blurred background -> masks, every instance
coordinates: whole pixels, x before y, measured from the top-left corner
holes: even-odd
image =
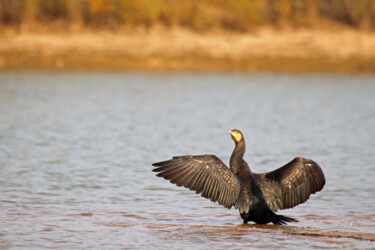
[[[194,247],[200,249],[262,249],[267,248],[310,249],[373,248],[375,237],[375,166],[375,0],[189,0],[0,0],[0,249],[190,249]],[[277,212],[300,220],[287,226],[243,224],[238,211],[226,209],[188,190],[156,177],[151,164],[178,155],[216,154],[227,165],[235,144],[227,133],[228,129],[240,129],[245,137],[247,149],[244,157],[254,173],[267,172],[282,166],[297,156],[313,159],[322,167],[326,180],[324,189],[299,206]]]
[[[375,0],[261,0],[247,1],[205,0],[201,1],[139,0],[130,1],[124,0],[0,0],[0,68],[102,68],[113,69],[204,70],[297,71],[374,72],[375,62],[374,32],[375,28]]]
[[[135,0],[131,1],[123,0],[51,0],[47,1],[39,0],[0,0],[0,18],[2,26],[10,26],[20,29],[32,29],[50,27],[64,29],[73,27],[86,28],[120,29],[126,27],[134,28],[138,27],[151,28],[155,26],[161,26],[168,27],[177,26],[199,31],[209,31],[216,28],[227,30],[244,32],[261,26],[268,25],[280,28],[287,26],[298,27],[314,27],[327,25],[346,26],[363,30],[375,30],[375,2],[370,0],[285,0],[275,1],[271,0],[237,1],[218,0],[188,1],[178,0],[174,1],[168,0]]]

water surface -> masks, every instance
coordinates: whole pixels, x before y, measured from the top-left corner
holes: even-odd
[[[233,74],[94,73],[28,72],[0,72],[0,248],[7,248],[188,248],[237,248],[252,247],[257,248],[285,246],[289,248],[307,247],[312,248],[373,247],[373,241],[344,236],[339,238],[315,237],[292,234],[290,230],[333,231],[356,235],[359,230],[373,239],[375,232],[374,178],[375,168],[375,76],[306,75],[294,76],[265,74],[261,75]],[[177,187],[153,175],[151,164],[178,155],[213,153],[227,163],[234,146],[227,131],[235,128],[243,131],[247,144],[245,158],[254,172],[265,172],[281,166],[297,156],[311,158],[321,165],[327,180],[323,191],[311,196],[306,203],[278,213],[297,218],[300,222],[283,227],[267,226],[242,225],[238,212],[233,209],[229,210],[207,200],[186,189]],[[344,221],[352,224],[354,228],[342,227]]]

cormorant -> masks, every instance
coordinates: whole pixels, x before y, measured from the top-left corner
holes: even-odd
[[[306,201],[311,195],[321,190],[325,184],[325,179],[322,170],[314,161],[300,157],[297,157],[282,167],[270,172],[259,174],[252,172],[247,164],[243,159],[245,151],[245,143],[243,135],[239,130],[230,130],[229,132],[235,143],[235,148],[230,159],[230,170],[216,155],[200,155],[194,156],[190,155],[173,157],[171,160],[151,164],[156,167],[153,171],[158,172],[157,176],[168,180],[172,183],[196,191],[197,194],[201,193],[202,196],[229,208],[233,206],[238,209],[244,222],[253,221],[258,224],[266,224],[271,222],[278,225],[288,224],[285,222],[297,222],[297,219],[275,214],[276,210],[291,208]]]

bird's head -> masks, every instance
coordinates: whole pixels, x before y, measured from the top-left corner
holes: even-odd
[[[235,130],[230,130],[228,131],[230,134],[233,140],[237,143],[241,141],[242,139],[243,141],[243,136],[241,132],[239,130],[233,129]]]

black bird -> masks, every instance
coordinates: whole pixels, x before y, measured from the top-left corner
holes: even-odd
[[[233,206],[238,209],[244,222],[253,221],[258,224],[266,224],[271,222],[278,225],[288,224],[286,222],[297,222],[297,219],[275,214],[276,210],[291,208],[305,202],[311,195],[321,190],[325,184],[325,179],[322,170],[314,161],[300,157],[297,157],[282,167],[273,171],[261,174],[253,173],[243,158],[245,151],[245,143],[243,135],[239,130],[230,130],[229,132],[235,143],[235,148],[230,159],[230,170],[216,155],[202,155],[194,156],[190,155],[173,157],[171,160],[151,164],[156,167],[153,171],[158,172],[157,176],[168,180],[172,183],[196,191],[197,194],[201,193],[202,196],[229,208]]]

